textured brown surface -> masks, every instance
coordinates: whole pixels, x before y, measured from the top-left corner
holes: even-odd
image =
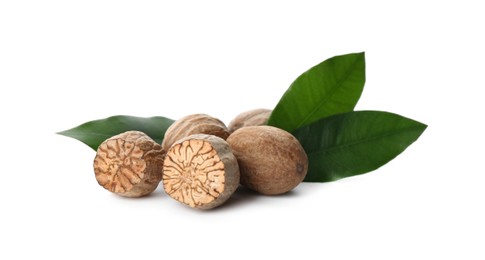
[[[299,184],[306,176],[308,165],[307,155],[296,138],[289,133],[281,129],[269,126],[251,126],[237,129],[227,140],[237,159],[240,168],[241,180],[241,184],[260,193],[270,195],[282,194],[291,190]]]
[[[216,207],[220,205],[228,199],[238,187],[240,178],[237,162],[226,141],[218,137],[204,134],[196,134],[185,138],[175,143],[168,151],[164,161],[163,178],[164,189],[169,196],[193,208],[208,209]]]
[[[138,197],[146,195],[154,191],[161,180],[162,176],[162,169],[164,153],[160,145],[155,142],[149,137],[143,133],[138,131],[130,131],[114,136],[106,140],[98,147],[97,154],[94,161],[94,169],[96,178],[99,184],[108,190],[122,196],[129,197]]]
[[[233,119],[228,126],[228,129],[230,133],[232,133],[238,129],[244,127],[251,126],[255,126],[266,125],[271,114],[272,110],[260,108],[261,109],[256,109],[244,112],[240,114]]]
[[[162,143],[162,147],[167,151],[174,143],[181,139],[194,134],[203,134],[214,135],[219,137],[225,140],[229,135],[227,128],[223,122],[215,118],[205,114],[193,114],[181,118],[173,123],[166,131],[164,139]]]

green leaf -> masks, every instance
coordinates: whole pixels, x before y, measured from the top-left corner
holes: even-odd
[[[291,132],[301,127],[309,124],[325,117],[340,113],[352,111],[360,98],[365,82],[365,57],[364,52],[332,57],[315,66],[298,77],[284,94],[270,116],[268,124],[285,130]]]
[[[119,116],[114,116],[103,119],[87,122],[74,128],[60,132],[58,134],[74,138],[84,143],[96,151],[98,146],[105,140],[115,135],[131,130],[142,131],[158,143],[162,142],[166,129],[175,121],[164,117],[153,117],[147,118],[130,116],[118,115]]]
[[[305,182],[324,182],[337,180],[343,178],[366,173],[376,169],[390,161],[402,152],[421,135],[427,126],[419,122],[389,112],[371,111],[357,111],[332,116],[321,120],[297,130],[293,133],[301,143],[307,153],[309,160],[309,167]]]

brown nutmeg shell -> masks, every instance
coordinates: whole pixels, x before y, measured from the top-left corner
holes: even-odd
[[[284,130],[270,126],[250,126],[248,127],[240,128],[230,135],[227,141],[238,161],[240,169],[241,184],[260,193],[268,195],[273,195],[285,193],[295,188],[298,184],[302,182],[306,175],[308,167],[308,158],[302,146],[294,136]]]
[[[272,110],[260,108],[261,109],[255,109],[244,112],[235,117],[229,124],[228,127],[229,132],[232,133],[238,129],[244,127],[251,126],[255,126],[266,125],[271,114]]]
[[[217,136],[225,140],[226,140],[229,135],[227,128],[223,122],[218,119],[205,114],[192,114],[179,119],[170,126],[165,133],[164,139],[162,143],[163,150],[168,150],[174,143],[181,139],[194,134],[205,134]]]

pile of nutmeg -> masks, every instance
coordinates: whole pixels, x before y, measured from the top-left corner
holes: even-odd
[[[272,110],[256,109],[240,114],[226,127],[222,121],[204,114],[189,115],[174,122],[167,130],[161,146],[141,131],[131,131],[125,132],[105,140],[98,148],[94,163],[95,176],[99,184],[110,191],[125,197],[139,197],[152,193],[162,180],[165,192],[174,199],[193,208],[208,209],[221,205],[234,193],[240,184],[261,194],[274,195],[285,193],[293,189],[305,178],[308,167],[307,155],[297,139],[289,133],[281,129],[266,125]]]

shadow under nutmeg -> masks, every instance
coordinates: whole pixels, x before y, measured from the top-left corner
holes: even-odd
[[[144,196],[138,197],[126,197],[122,196],[112,193],[112,194],[116,199],[130,201],[145,201],[156,200],[160,200],[160,198],[165,198],[163,199],[169,198],[167,194],[163,191],[163,186],[162,188],[160,184],[156,189],[156,190]]]
[[[202,211],[207,212],[213,212],[240,207],[250,204],[255,203],[256,200],[260,200],[275,199],[275,200],[293,198],[302,196],[302,193],[295,189],[290,191],[283,194],[271,195],[265,195],[252,190],[244,186],[240,185],[238,188],[226,202],[218,207],[212,209],[204,210]]]
[[[231,196],[226,202],[218,207],[211,209],[205,211],[210,212],[220,211],[232,208],[244,206],[246,204],[254,203],[254,201],[259,199],[262,195],[241,185],[238,188]]]

